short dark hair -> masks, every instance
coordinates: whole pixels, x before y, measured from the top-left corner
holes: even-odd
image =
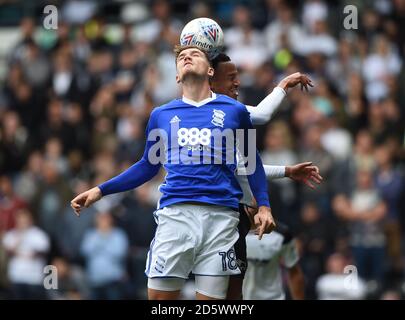
[[[212,61],[212,67],[216,70],[219,64],[225,62],[230,62],[231,60],[231,58],[227,55],[225,53],[221,53],[215,57]]]
[[[200,47],[193,45],[176,45],[173,51],[175,55],[175,62],[177,63],[178,56],[179,56],[182,51],[192,48],[197,49],[202,52],[203,52],[206,58],[210,65],[211,66],[212,66],[212,62],[208,54],[208,52],[203,49],[200,48]]]

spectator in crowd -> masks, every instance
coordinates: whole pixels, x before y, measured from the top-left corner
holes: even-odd
[[[64,208],[71,194],[71,191],[59,170],[56,162],[52,160],[45,160],[42,167],[43,178],[37,188],[36,193],[32,201],[32,205],[37,215],[38,220],[38,225],[53,238],[56,236],[57,223],[61,216]]]
[[[8,176],[4,175],[0,177],[0,237],[6,232],[14,228],[16,223],[16,218],[17,212],[27,206],[26,202],[15,193],[13,187],[11,179]]]
[[[313,299],[316,297],[315,290],[315,283],[317,278],[324,273],[324,263],[328,254],[332,249],[333,245],[333,239],[335,238],[334,231],[327,216],[323,215],[315,203],[308,202],[303,204],[301,213],[298,236],[300,246],[301,262],[302,267],[307,283],[305,296],[309,299]]]
[[[34,150],[28,157],[27,162],[24,169],[20,172],[16,178],[15,183],[15,190],[18,190],[18,194],[28,203],[32,201],[36,191],[35,189],[39,184],[42,178],[43,154],[38,150]]]
[[[387,253],[391,261],[392,266],[397,269],[402,267],[401,259],[401,225],[400,198],[405,186],[404,178],[399,169],[394,166],[392,151],[387,145],[383,144],[376,147],[375,152],[375,157],[377,165],[377,169],[375,179],[376,188],[381,195],[387,206],[387,212],[384,226],[387,238]]]
[[[300,266],[297,240],[291,233],[288,227],[279,223],[276,229],[271,233],[266,235],[259,241],[252,231],[248,235],[246,239],[248,266],[245,278],[243,284],[243,299],[250,300],[254,299],[265,300],[281,300],[286,298],[282,276],[283,267],[286,269],[289,293],[290,297],[295,300],[301,300],[305,298],[305,284],[304,275]]]
[[[91,290],[91,297],[94,299],[102,299],[115,300],[124,298],[125,294],[123,282],[126,276],[126,261],[128,246],[128,240],[126,235],[121,229],[114,227],[113,216],[108,212],[100,212],[95,216],[96,228],[88,231],[84,237],[81,246],[81,250],[86,262],[86,272]]]
[[[370,171],[366,170],[358,170],[356,177],[356,188],[350,198],[343,195],[337,195],[333,201],[333,206],[336,213],[339,217],[349,223],[350,235],[350,240],[355,264],[361,277],[366,280],[382,281],[385,273],[386,239],[383,226],[383,222],[387,212],[387,207],[385,203],[382,199],[373,183],[372,175]]]
[[[91,208],[79,220],[71,214],[71,209],[68,203],[65,203],[62,213],[56,224],[55,244],[58,252],[61,257],[67,259],[67,261],[78,264],[82,262],[80,248],[85,234],[94,226],[95,216],[97,212],[95,208]],[[77,180],[73,185],[74,192],[82,192],[88,189],[90,185],[88,181],[82,180]]]
[[[159,50],[163,46],[167,45],[167,41],[172,42],[171,38],[172,39],[179,35],[180,32],[183,25],[181,22],[172,15],[172,10],[169,1],[165,0],[154,0],[152,4],[152,11],[153,17],[147,21],[135,27],[135,32],[136,40],[142,42],[154,43]],[[162,39],[162,34],[163,36],[163,42]],[[177,42],[177,39],[174,41]]]
[[[285,37],[287,43],[289,47],[294,53],[299,54],[303,51],[303,38],[305,42],[306,35],[305,32],[295,20],[294,15],[293,9],[282,3],[276,10],[277,18],[266,26],[265,31],[265,43],[267,44],[268,48],[269,55],[273,56],[279,49],[282,49],[281,45],[282,41],[282,37]]]
[[[36,89],[43,89],[46,85],[49,79],[51,71],[50,63],[46,58],[41,49],[34,40],[28,40],[25,46],[25,51],[22,57],[21,63],[23,71],[24,76],[27,81],[29,85]]]
[[[27,45],[33,40],[35,29],[35,19],[32,17],[26,16],[21,19],[20,24],[21,38],[20,40],[12,50],[11,56],[10,57],[12,62],[19,62],[23,59],[27,49]]]
[[[16,112],[10,110],[5,112],[1,120],[0,155],[0,166],[5,169],[7,173],[17,173],[23,166],[25,157],[29,147],[28,133],[26,129],[21,123],[20,118]]]
[[[297,162],[297,153],[293,150],[292,139],[292,135],[288,126],[284,121],[276,121],[267,126],[267,128],[264,143],[264,149],[261,155],[264,164],[279,165],[291,165]],[[278,205],[278,210],[275,210],[278,219],[290,226],[295,226],[294,220],[296,220],[297,212],[295,205],[297,200],[297,196],[295,184],[291,179],[279,179],[271,181],[270,187],[272,194],[272,205]]]
[[[372,52],[369,54],[364,62],[362,70],[366,85],[365,91],[368,99],[373,102],[386,97],[388,93],[388,89],[386,81],[388,75],[396,75],[401,68],[401,61],[396,50],[389,42],[385,35],[378,35],[373,39],[372,48]]]
[[[311,159],[318,167],[324,178],[324,183],[314,191],[309,191],[307,187],[302,189],[302,197],[305,202],[315,202],[319,207],[323,215],[324,214],[330,214],[330,198],[332,194],[333,188],[334,160],[331,154],[324,149],[321,140],[323,130],[319,122],[307,127],[304,133],[304,143],[300,153],[300,159]]]
[[[320,300],[360,300],[365,298],[367,294],[367,289],[366,284],[362,278],[358,274],[354,266],[347,263],[349,262],[341,253],[334,253],[327,258],[326,274],[322,275],[317,281],[316,286],[317,293]]]
[[[3,240],[3,244],[9,256],[8,271],[8,277],[11,283],[11,291],[14,299],[46,299],[45,289],[43,284],[44,270],[47,255],[50,248],[50,243],[48,235],[43,231],[34,225],[33,217],[30,211],[26,209],[22,209],[18,211],[16,218],[16,227],[5,233]]]
[[[51,265],[55,267],[57,271],[57,288],[48,291],[48,298],[52,300],[81,300],[89,298],[89,292],[87,283],[85,275],[83,270],[78,266],[70,264],[65,258],[61,257],[56,257],[51,261]]]
[[[261,64],[265,62],[267,55],[266,48],[261,33],[253,28],[251,16],[251,13],[247,7],[239,5],[234,8],[233,15],[233,26],[225,31],[224,38],[225,44],[228,49],[228,53],[234,63],[243,70],[248,72],[252,72],[258,68]]]

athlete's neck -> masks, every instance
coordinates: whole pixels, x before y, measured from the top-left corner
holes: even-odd
[[[211,91],[209,83],[207,80],[201,81],[200,81],[196,79],[189,79],[189,81],[187,81],[183,82],[182,90],[183,92],[183,97],[198,102],[208,98],[211,97]]]

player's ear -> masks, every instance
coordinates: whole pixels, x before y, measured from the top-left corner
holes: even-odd
[[[179,84],[180,84],[181,80],[180,82],[180,78],[178,74],[176,74],[176,83]]]
[[[214,75],[214,68],[213,67],[209,67],[208,71],[208,75],[211,79]]]

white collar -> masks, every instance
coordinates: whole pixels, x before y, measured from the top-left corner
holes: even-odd
[[[200,106],[204,105],[209,102],[216,99],[216,95],[215,93],[211,91],[211,97],[209,97],[205,99],[198,102],[195,101],[187,98],[183,96],[182,99],[183,102],[194,106],[196,107],[200,107]]]

